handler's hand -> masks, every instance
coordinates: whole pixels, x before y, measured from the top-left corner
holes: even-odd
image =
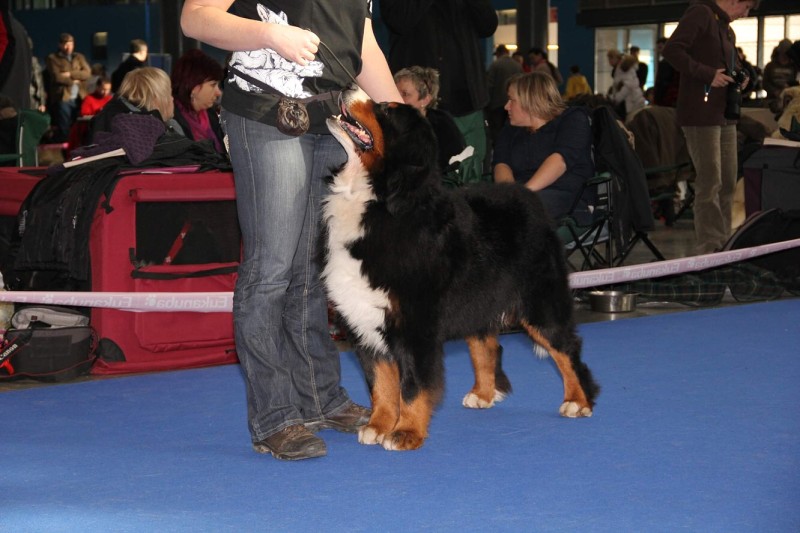
[[[273,40],[273,49],[284,58],[302,65],[306,65],[315,58],[320,41],[319,37],[313,32],[294,26],[276,25]]]

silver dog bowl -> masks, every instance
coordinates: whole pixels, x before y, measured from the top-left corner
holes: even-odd
[[[636,309],[636,293],[628,293],[616,290],[604,290],[602,291],[593,291],[589,293],[590,306],[593,311],[607,313],[619,313],[630,312]]]

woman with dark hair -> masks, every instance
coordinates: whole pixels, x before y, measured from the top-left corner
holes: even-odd
[[[220,83],[223,77],[223,68],[218,62],[199,49],[192,49],[183,54],[176,62],[172,70],[172,93],[175,105],[175,120],[180,126],[187,138],[197,141],[210,139],[218,152],[224,153],[223,136],[216,108],[221,94]]]

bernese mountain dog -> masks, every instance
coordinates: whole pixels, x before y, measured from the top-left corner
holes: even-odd
[[[432,413],[442,394],[444,383],[443,343],[449,339],[466,338],[475,374],[475,385],[462,401],[467,408],[490,408],[512,390],[502,367],[498,332],[517,324],[529,334],[542,357],[550,354],[562,376],[565,391],[559,414],[568,417],[590,417],[599,388],[580,356],[582,342],[574,327],[572,300],[563,248],[537,195],[517,184],[476,186],[453,190],[442,187],[435,136],[427,120],[413,107],[395,103],[375,103],[357,87],[341,94],[341,115],[327,119],[327,127],[348,153],[348,161],[334,174],[323,210],[324,265],[322,275],[330,299],[346,327],[369,386],[372,405],[371,419],[359,432],[359,443],[381,445],[388,450],[412,450],[424,445]]]

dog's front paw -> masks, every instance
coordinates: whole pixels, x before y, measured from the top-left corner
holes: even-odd
[[[562,416],[572,418],[591,417],[593,413],[591,407],[587,406],[582,406],[578,403],[574,401],[566,401],[560,406],[559,412]]]
[[[494,397],[489,401],[482,399],[476,394],[473,392],[468,393],[462,400],[462,406],[473,409],[485,409],[493,407],[494,403],[497,398],[497,390]]]
[[[423,445],[425,438],[417,433],[412,431],[400,430],[402,431],[394,431],[383,439],[382,445],[386,450],[393,451],[400,451],[415,450],[419,448]]]
[[[371,445],[380,444],[383,439],[383,435],[382,435],[372,426],[367,425],[361,427],[358,432],[358,437],[359,443],[366,445]]]
[[[498,403],[504,400],[508,394],[495,389],[493,398],[488,401],[481,398],[474,392],[469,392],[463,399],[461,404],[465,407],[475,409],[485,409],[493,407],[495,403]]]

